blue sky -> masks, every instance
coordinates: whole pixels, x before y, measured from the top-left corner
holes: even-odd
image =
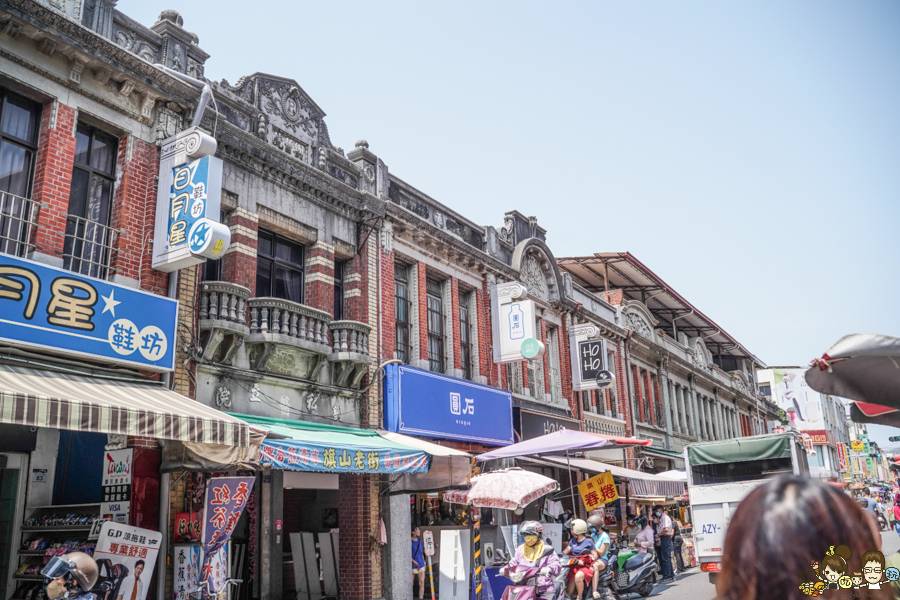
[[[325,111],[333,142],[347,150],[363,137],[396,175],[478,223],[501,226],[504,211],[515,209],[538,218],[557,257],[629,250],[769,365],[804,364],[848,332],[900,333],[896,299],[900,293],[900,109],[900,3],[894,1],[680,2],[469,2],[244,2],[120,0],[118,9],[149,26],[163,8],[177,8],[210,57],[206,76],[231,82],[255,70],[295,78]]]

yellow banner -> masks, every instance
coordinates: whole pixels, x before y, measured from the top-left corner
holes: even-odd
[[[603,505],[618,499],[619,497],[611,472],[606,472],[597,475],[579,484],[578,488],[584,503],[589,512]]]

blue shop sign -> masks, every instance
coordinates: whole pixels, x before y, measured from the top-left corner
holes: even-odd
[[[426,473],[430,467],[429,455],[425,452],[409,448],[405,450],[364,446],[347,446],[340,443],[331,444],[303,440],[279,439],[266,439],[261,446],[261,463],[277,469],[333,473],[388,473],[392,474],[409,473]]]
[[[204,230],[202,220],[209,217],[218,222],[219,214],[209,214],[210,192],[218,193],[217,189],[221,188],[222,170],[222,163],[220,159],[210,156],[206,156],[173,169],[173,180],[171,185],[168,221],[168,248],[176,248],[188,244],[192,251],[199,251],[208,234],[208,225]],[[218,212],[218,200],[213,208]],[[198,228],[193,228],[198,222],[202,222]]]
[[[393,364],[386,367],[385,390],[385,428],[392,432],[496,445],[507,445],[513,443],[512,399],[509,392],[432,372],[418,369],[404,365]]]
[[[174,367],[175,335],[178,305],[177,301],[5,254],[0,254],[0,340],[110,362],[129,364],[152,371],[171,371]]]

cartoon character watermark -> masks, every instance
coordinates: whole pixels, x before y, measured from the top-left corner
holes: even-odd
[[[850,589],[880,589],[884,583],[900,579],[900,571],[896,568],[886,568],[884,554],[874,549],[863,553],[861,560],[862,570],[850,570],[849,563],[852,553],[847,545],[830,546],[821,564],[815,560],[811,562],[813,581],[800,584],[799,589],[805,594],[811,596],[818,596],[829,590]],[[804,573],[797,575],[803,580]]]

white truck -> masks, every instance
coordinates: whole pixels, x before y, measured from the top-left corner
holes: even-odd
[[[709,573],[710,581],[714,583],[721,565],[726,531],[736,507],[752,490],[767,480],[783,474],[805,474],[809,472],[807,454],[800,436],[794,433],[782,433],[738,438],[726,440],[694,443],[686,446],[684,452],[689,497],[693,518],[693,537],[696,554],[702,571]]]

